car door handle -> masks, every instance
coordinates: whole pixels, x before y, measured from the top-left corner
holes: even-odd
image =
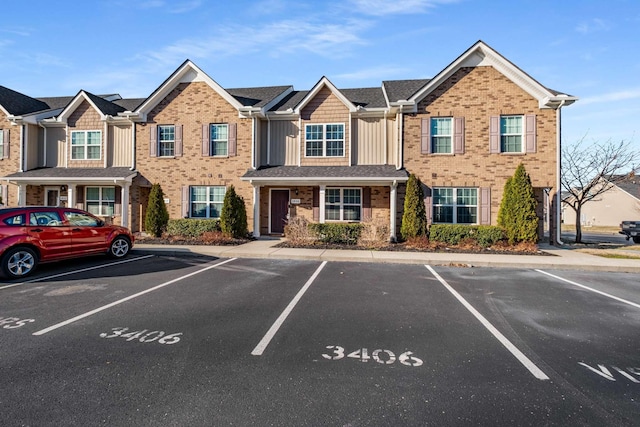
[[[38,228],[34,229],[33,229],[30,231],[37,232],[41,232],[45,230]]]
[[[72,229],[72,231],[79,231],[83,230],[79,228],[76,228]]]

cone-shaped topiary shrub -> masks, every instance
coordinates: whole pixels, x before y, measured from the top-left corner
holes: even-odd
[[[536,243],[538,239],[538,225],[539,219],[536,213],[537,202],[535,198],[531,180],[525,169],[524,165],[520,164],[517,168],[513,176],[506,182],[498,216],[498,225],[504,228],[509,243],[526,242]]]
[[[408,239],[418,237],[424,237],[428,235],[427,216],[424,201],[424,195],[420,180],[412,173],[407,182],[406,192],[404,202],[404,207],[401,228],[400,232],[403,239]]]
[[[220,218],[220,225],[222,233],[227,233],[231,235],[235,238],[244,238],[248,235],[247,226],[247,220],[246,207],[243,198],[236,193],[233,184],[226,191]]]
[[[150,234],[156,237],[160,237],[167,227],[169,216],[164,200],[164,196],[160,184],[156,183],[152,187],[149,195],[149,199],[145,219],[145,231]]]

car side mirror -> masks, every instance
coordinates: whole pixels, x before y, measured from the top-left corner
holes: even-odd
[[[97,226],[101,227],[105,225],[105,221],[103,220],[98,220]]]

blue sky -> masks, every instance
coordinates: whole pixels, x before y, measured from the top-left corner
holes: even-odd
[[[93,93],[119,93],[124,97],[147,97],[186,59],[190,59],[225,88],[283,85],[292,85],[299,90],[309,89],[324,75],[340,88],[380,86],[382,80],[431,78],[478,40],[484,41],[545,86],[580,97],[579,101],[563,110],[563,140],[569,144],[585,137],[587,141],[630,140],[640,150],[640,3],[636,0],[593,1],[589,0],[311,0],[219,1],[191,0],[72,0],[56,2],[35,0],[12,3],[0,26],[0,84],[34,97],[72,95],[82,88]]]

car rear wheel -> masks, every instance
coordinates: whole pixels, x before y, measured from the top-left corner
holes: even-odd
[[[117,236],[112,242],[109,248],[109,256],[113,258],[122,258],[126,256],[129,252],[131,248],[131,244],[128,238],[123,236]]]
[[[2,271],[8,278],[21,278],[28,275],[34,271],[38,263],[38,258],[36,253],[33,249],[26,247],[18,247],[8,250],[2,260]]]
[[[640,236],[634,236],[633,238],[633,242],[637,244],[640,243]]]

